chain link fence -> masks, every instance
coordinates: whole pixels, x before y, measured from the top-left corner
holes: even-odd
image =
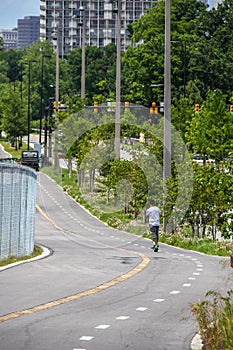
[[[0,260],[12,256],[20,257],[32,254],[34,247],[35,218],[36,202],[36,183],[37,175],[34,170],[28,167],[15,164],[5,163],[0,163]]]

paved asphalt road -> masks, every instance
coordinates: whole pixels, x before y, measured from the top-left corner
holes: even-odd
[[[190,311],[190,304],[204,298],[208,290],[217,290],[223,294],[232,287],[232,271],[229,265],[229,260],[174,248],[161,244],[159,253],[155,253],[150,249],[151,241],[109,228],[90,215],[65,194],[58,186],[45,175],[38,173],[36,228],[36,243],[51,248],[51,255],[44,259],[25,263],[0,272],[0,350],[155,350],[190,350],[190,343],[197,330],[197,325]]]

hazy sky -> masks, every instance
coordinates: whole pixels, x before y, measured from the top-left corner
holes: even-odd
[[[35,15],[39,16],[40,14],[40,0],[0,0],[1,1],[0,8],[0,29],[12,29],[13,27],[17,27],[17,19],[22,18],[25,16]],[[214,0],[207,1],[211,4],[214,3]]]
[[[12,29],[13,27],[17,27],[17,20],[26,16],[34,15],[39,16],[40,14],[40,0],[0,0],[0,29]]]

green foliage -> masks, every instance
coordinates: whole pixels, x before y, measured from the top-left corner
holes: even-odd
[[[226,98],[220,90],[215,90],[214,92],[210,91],[206,100],[201,107],[199,115],[193,117],[189,124],[186,136],[188,143],[195,153],[199,153],[203,156],[208,155],[215,158],[217,162],[227,157],[232,148],[233,128],[233,118],[229,112],[226,103]]]
[[[223,236],[228,237],[232,235],[230,216],[233,204],[231,198],[231,194],[233,187],[233,181],[232,176],[218,171],[214,166],[197,166],[194,167],[194,178],[193,195],[187,212],[185,218],[191,225],[193,230],[193,236],[201,234],[202,238],[206,235],[208,230],[215,240],[217,231],[221,232]]]
[[[221,296],[219,292],[209,291],[206,295],[206,297],[212,297],[212,301],[208,300],[201,301],[195,305],[191,305],[191,310],[193,314],[194,314],[199,325],[199,330],[205,350],[229,350],[233,348],[233,292],[232,290],[228,292],[226,297]]]
[[[18,88],[9,84],[8,84],[2,92],[0,99],[0,103],[5,106],[3,107],[1,112],[2,116],[1,123],[1,129],[5,131],[8,136],[13,139],[16,139],[21,136],[25,135],[27,131],[26,127],[27,123],[25,114],[23,109],[21,103],[20,93]]]
[[[108,163],[105,167],[106,177],[102,183],[107,187],[107,191],[114,190],[114,199],[117,206],[119,202],[123,202],[124,209],[125,213],[133,211],[135,219],[138,215],[138,214],[142,209],[144,207],[147,200],[147,193],[148,189],[146,177],[139,167],[135,163],[126,160],[122,161],[116,160]]]
[[[185,236],[185,231],[181,230],[181,233],[166,234],[160,233],[160,241],[167,244],[185,249],[192,250],[204,253],[204,254],[220,256],[230,256],[232,249],[232,244],[226,241],[215,241],[211,238],[201,238],[195,237],[194,239],[191,235]]]

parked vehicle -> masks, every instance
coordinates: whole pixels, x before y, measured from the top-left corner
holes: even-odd
[[[203,166],[204,164],[204,157],[203,157],[199,155],[195,155],[193,159],[193,162],[198,164],[199,165]],[[214,164],[215,164],[215,160],[213,159],[211,159],[207,157],[205,157],[205,165]]]
[[[29,166],[37,171],[39,170],[39,164],[40,160],[39,157],[39,152],[35,150],[28,150],[26,151],[22,151],[21,165]]]

